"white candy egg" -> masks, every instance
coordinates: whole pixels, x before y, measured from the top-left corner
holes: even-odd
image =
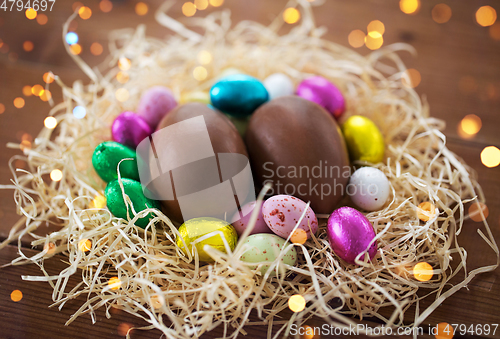
[[[355,205],[364,210],[371,211],[380,210],[384,205],[389,197],[390,189],[389,181],[383,172],[373,167],[361,167],[352,174],[346,191]]]
[[[269,94],[269,99],[271,100],[281,96],[285,96],[294,94],[294,85],[290,78],[286,75],[282,73],[274,73],[267,77],[263,82],[263,83],[267,90]]]

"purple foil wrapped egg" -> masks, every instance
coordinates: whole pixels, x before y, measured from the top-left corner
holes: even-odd
[[[329,217],[327,225],[327,233],[330,244],[335,254],[348,263],[355,264],[355,259],[357,255],[367,250],[371,261],[375,255],[377,250],[377,242],[375,241],[368,250],[368,246],[376,235],[372,225],[368,219],[360,212],[353,208],[345,206],[334,211]],[[361,255],[360,260],[364,261],[364,255]]]
[[[286,239],[292,232],[295,227],[305,209],[306,211],[305,215],[298,227],[304,231],[307,239],[311,238],[312,234],[316,233],[318,229],[318,222],[316,216],[310,206],[306,208],[307,204],[303,201],[295,197],[287,195],[275,195],[266,200],[262,208],[262,212],[265,222],[274,233],[279,236]]]
[[[119,143],[135,149],[140,142],[145,138],[152,134],[152,130],[148,123],[142,118],[136,114],[130,111],[126,111],[116,117],[113,123],[111,128],[112,134],[112,139]]]
[[[231,223],[236,230],[236,231],[240,237],[247,227],[249,223],[252,213],[255,208],[256,202],[249,202],[242,207],[240,211],[236,212],[233,217]],[[272,233],[264,220],[262,213],[262,204],[255,225],[253,229],[250,233],[250,235],[254,234],[265,233]]]
[[[340,90],[336,86],[326,79],[320,76],[313,76],[302,81],[297,88],[297,95],[303,98],[318,104],[328,111],[338,120],[345,111],[345,100]]]
[[[150,88],[143,93],[140,99],[137,109],[137,114],[143,118],[154,131],[162,119],[169,111],[170,111],[178,105],[170,89],[162,86],[156,86]]]

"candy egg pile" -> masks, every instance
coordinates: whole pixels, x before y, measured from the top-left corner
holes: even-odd
[[[115,217],[131,220],[140,212],[135,224],[145,229],[154,218],[154,213],[140,213],[147,209],[160,209],[179,225],[176,245],[187,256],[194,255],[194,247],[200,261],[210,262],[214,259],[205,251],[207,245],[222,252],[235,250],[239,235],[247,234],[244,241],[245,250],[240,259],[251,269],[259,268],[262,276],[273,266],[272,276],[297,262],[298,254],[293,244],[303,244],[321,230],[315,213],[330,214],[326,229],[332,251],[348,264],[356,264],[356,259],[365,260],[364,252],[373,260],[377,247],[373,226],[362,213],[350,207],[337,208],[346,191],[355,205],[366,211],[380,210],[385,205],[390,193],[390,184],[384,173],[374,167],[361,167],[350,176],[352,167],[349,160],[376,163],[383,160],[384,142],[381,133],[372,121],[362,116],[350,116],[339,126],[346,109],[346,103],[341,91],[329,80],[319,76],[304,78],[294,89],[294,82],[288,75],[281,73],[271,74],[262,81],[236,70],[228,70],[215,80],[209,92],[195,91],[182,93],[178,103],[171,90],[158,85],[143,92],[136,112],[126,111],[117,116],[111,126],[112,141],[105,141],[95,148],[92,163],[97,173],[107,184],[105,195],[108,209]],[[176,198],[158,201],[149,198],[144,193],[163,191],[171,182],[156,181],[144,188],[139,181],[138,157],[134,149],[145,139],[164,128],[202,116],[215,154],[240,154],[249,158],[258,189],[268,182],[274,185],[268,199],[261,203],[254,200],[242,203],[224,220],[202,215],[206,204],[199,204],[196,213],[202,216],[185,220],[180,207],[181,201]],[[206,175],[187,169],[174,172],[175,179],[190,184],[185,193],[194,194],[193,188],[206,186]],[[183,150],[168,142],[164,147],[155,146],[155,154],[141,160],[150,164],[175,154],[182,154]],[[257,207],[255,223],[249,222]],[[281,264],[271,265],[280,256]],[[131,204],[126,203],[123,194],[129,197]],[[244,196],[254,187],[246,187]],[[280,254],[285,247],[287,253]]]

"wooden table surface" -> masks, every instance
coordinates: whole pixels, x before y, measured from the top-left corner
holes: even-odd
[[[496,239],[500,239],[500,167],[488,168],[481,163],[480,152],[484,147],[492,145],[500,146],[500,63],[500,42],[490,37],[488,28],[481,27],[475,22],[474,13],[481,5],[490,5],[500,12],[500,3],[496,1],[443,0],[452,8],[452,19],[443,25],[432,21],[431,10],[439,1],[425,0],[416,16],[403,14],[397,0],[327,0],[323,7],[315,9],[317,24],[328,27],[327,39],[348,46],[348,34],[355,29],[365,30],[371,20],[379,19],[385,24],[384,45],[401,41],[411,43],[419,53],[417,59],[404,53],[403,58],[409,68],[416,68],[423,78],[416,90],[429,101],[432,115],[445,120],[448,146],[477,171],[490,209],[488,220]],[[0,38],[4,45],[0,49],[0,103],[6,107],[0,118],[0,165],[0,184],[7,184],[11,176],[7,163],[8,159],[21,151],[2,148],[9,142],[19,142],[25,132],[34,136],[41,128],[50,106],[36,97],[24,97],[21,89],[26,85],[43,84],[42,75],[49,70],[55,72],[67,83],[86,78],[65,52],[62,43],[62,25],[71,13],[72,1],[57,0],[52,11],[46,13],[49,21],[43,26],[25,17],[24,12],[6,12],[0,9]],[[112,319],[106,319],[103,312],[98,312],[98,321],[93,326],[89,316],[82,316],[66,328],[63,324],[77,308],[78,302],[70,303],[61,311],[48,307],[51,303],[51,289],[46,283],[24,282],[19,276],[40,274],[38,267],[30,265],[1,268],[0,273],[0,338],[120,338],[127,324],[136,326],[145,324],[122,311],[112,312]],[[106,38],[109,30],[134,26],[140,23],[146,23],[148,34],[157,37],[167,36],[171,33],[154,22],[154,11],[159,5],[158,1],[148,2],[149,12],[144,16],[138,16],[134,11],[135,1],[114,1],[112,12],[104,13],[99,10],[99,1],[81,1],[91,8],[93,14],[89,20],[76,19],[83,57],[93,66],[102,61],[107,53]],[[496,271],[478,276],[471,282],[468,289],[462,289],[442,304],[423,324],[432,326],[441,322],[467,324],[487,324],[500,323],[500,273]],[[255,0],[249,1],[226,0],[222,8],[231,8],[233,21],[249,19],[267,24],[286,6],[286,1]],[[495,262],[494,252],[485,245],[476,230],[482,224],[467,220],[459,240],[468,251],[469,269]],[[1,190],[0,195],[0,240],[4,240],[17,217],[11,191]],[[482,119],[482,129],[473,139],[463,140],[457,132],[457,126],[466,114],[476,114]],[[11,261],[17,254],[17,247],[11,245],[0,252],[0,266]],[[155,330],[147,331],[134,330],[131,338],[159,338],[161,333]],[[265,337],[267,328],[254,326],[247,329],[250,335],[257,338]],[[90,44],[96,41],[105,46],[103,55],[95,56],[90,53]],[[52,260],[45,263],[49,273],[62,268],[61,260]],[[18,302],[11,301],[10,294],[15,289],[23,291],[23,298]],[[26,103],[22,109],[15,108],[13,104],[14,97],[23,97]],[[23,43],[26,39],[35,43],[32,52],[23,51]],[[173,16],[181,16],[182,0],[174,5]],[[27,241],[23,250],[27,255],[35,252]],[[56,102],[62,98],[54,86],[52,93]],[[206,338],[219,336],[222,332],[216,329]],[[360,53],[367,54],[370,50],[361,46]],[[500,338],[500,329],[494,337]]]

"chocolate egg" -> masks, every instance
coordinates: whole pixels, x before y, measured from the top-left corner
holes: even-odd
[[[171,90],[163,86],[154,86],[144,92],[141,97],[137,107],[137,114],[143,118],[150,126],[154,130],[163,117],[177,105],[176,101]]]
[[[306,202],[310,201],[312,209],[317,213],[331,213],[344,194],[350,173],[349,161],[345,144],[339,128],[333,117],[320,106],[312,102],[296,96],[288,96],[275,99],[261,106],[251,117],[245,139],[248,148],[254,176],[260,185],[270,181],[274,184],[270,193],[292,195]]]
[[[176,242],[177,246],[185,253],[189,250],[192,254],[192,246],[196,247],[200,261],[211,262],[214,260],[204,251],[204,246],[207,245],[216,249],[222,252],[226,252],[224,238],[232,251],[236,246],[238,237],[235,230],[232,225],[225,221],[219,219],[207,217],[201,217],[188,220],[179,227],[180,237],[177,237]],[[213,232],[221,232],[219,233],[215,233],[211,236],[197,242],[198,239],[207,235]],[[187,250],[184,243],[188,246]]]
[[[383,161],[385,146],[383,137],[380,131],[373,121],[364,116],[355,115],[348,118],[342,125],[342,130],[348,149],[350,157],[352,161],[360,161],[372,163],[378,163]]]
[[[111,127],[112,135],[113,140],[119,143],[135,149],[140,142],[145,138],[149,136],[152,132],[151,128],[145,120],[138,115],[130,111],[126,111],[116,117]]]
[[[377,242],[375,242],[368,248],[370,242],[374,239],[376,235],[372,225],[368,219],[360,212],[353,208],[345,206],[334,211],[328,219],[327,228],[328,239],[334,253],[342,259],[351,264],[355,264],[355,258],[361,253],[367,251],[371,260],[375,256],[377,249]],[[364,261],[364,256],[361,254],[360,260]]]
[[[231,223],[234,227],[239,235],[243,234],[243,233],[248,226],[252,213],[256,206],[256,202],[250,202],[241,207],[241,210],[234,214],[231,220]],[[250,234],[265,233],[270,233],[272,232],[269,228],[264,220],[262,212],[262,205],[261,205],[256,221],[255,225]]]
[[[144,171],[148,171],[152,180],[144,180],[143,184],[157,199],[162,201],[164,213],[170,218],[178,222],[204,216],[223,219],[230,218],[236,211],[238,207],[229,182],[226,178],[230,178],[234,183],[233,177],[241,173],[247,166],[250,181],[238,180],[237,190],[238,200],[242,204],[246,203],[245,198],[253,188],[245,145],[237,130],[225,115],[200,103],[189,103],[179,106],[170,112],[160,123],[156,132],[152,134],[153,145],[139,145],[137,151],[139,155],[144,153],[141,149],[145,146],[149,155],[140,157],[140,165],[141,179]],[[201,203],[189,203],[204,192],[210,195],[218,188],[223,190],[224,197],[232,201],[225,201],[220,195],[215,199],[206,199]],[[235,166],[223,167],[222,164],[227,154],[236,156],[240,162]],[[229,204],[235,207],[230,211],[226,209]],[[190,204],[187,210],[181,208]]]
[[[332,83],[323,77],[319,76],[313,76],[302,81],[297,88],[297,95],[303,98],[314,102],[322,106],[328,111],[337,119],[345,112],[345,100],[339,89]]]
[[[137,157],[135,151],[128,147],[113,141],[107,141],[98,145],[93,152],[92,163],[95,170],[104,181],[109,182],[118,178],[118,171],[117,173],[118,164],[120,164],[120,173],[122,178],[129,178],[135,180],[139,180],[139,176],[137,164]],[[121,161],[124,159],[133,159],[131,160],[127,160]]]

